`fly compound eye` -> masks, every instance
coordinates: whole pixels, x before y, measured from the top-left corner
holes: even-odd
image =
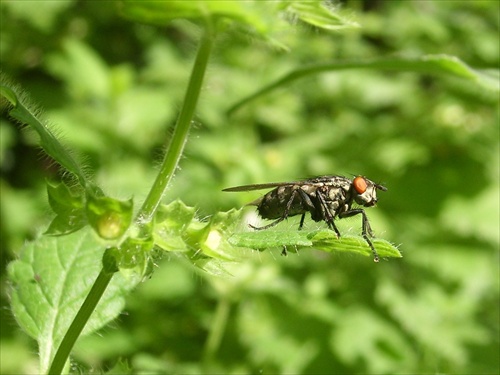
[[[358,194],[363,194],[367,189],[367,183],[364,177],[359,176],[355,178],[354,177],[353,184],[354,188]]]

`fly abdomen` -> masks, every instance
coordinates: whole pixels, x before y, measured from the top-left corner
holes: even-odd
[[[275,189],[266,194],[262,197],[251,203],[251,204],[256,205],[260,216],[264,219],[275,219],[282,218],[285,214],[289,217],[307,212],[307,208],[304,205],[304,201],[299,191],[300,187],[294,185],[290,186],[282,186]],[[293,201],[291,199],[293,194]]]

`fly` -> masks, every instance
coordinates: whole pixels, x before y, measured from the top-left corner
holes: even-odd
[[[222,191],[235,192],[275,188],[249,204],[257,206],[258,213],[264,219],[275,220],[269,224],[261,227],[250,226],[256,230],[264,230],[274,226],[291,216],[301,215],[299,230],[303,227],[305,216],[308,211],[315,222],[325,221],[330,229],[334,231],[339,239],[340,233],[335,224],[334,220],[354,216],[360,214],[362,218],[362,235],[372,251],[375,262],[379,262],[379,257],[369,237],[374,237],[368,218],[363,208],[352,208],[353,203],[363,207],[371,207],[377,203],[377,190],[387,191],[387,188],[372,181],[363,176],[357,176],[352,179],[341,176],[323,176],[314,178],[292,182],[255,184],[227,188]]]

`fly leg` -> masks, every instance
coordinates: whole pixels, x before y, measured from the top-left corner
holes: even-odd
[[[379,258],[378,254],[368,236],[374,237],[373,232],[370,226],[369,221],[364,210],[362,209],[353,209],[339,214],[339,218],[344,218],[354,216],[358,214],[362,214],[362,235],[365,240],[371,249],[374,257],[374,262],[379,262]]]
[[[256,230],[264,230],[273,227],[287,218],[291,207],[294,200],[297,194],[297,190],[293,190],[288,201],[285,209],[282,216],[273,222],[267,225],[260,227],[256,227],[250,224],[248,225],[252,228]]]
[[[306,205],[311,206],[313,206],[312,202],[310,198],[302,189],[298,189],[299,193]],[[301,216],[301,217],[298,230],[301,230],[303,226],[305,218],[305,214],[304,212]],[[287,251],[286,246],[283,246],[283,249],[281,255],[283,256],[287,256]],[[296,192],[295,190],[294,193]]]
[[[305,217],[305,213],[301,215],[301,218],[298,230],[301,230],[302,229]]]
[[[322,193],[318,192],[317,193],[317,197],[322,209],[323,217],[324,221],[327,223],[328,227],[336,233],[337,238],[340,238],[341,235],[334,222],[334,219],[335,215],[331,213],[331,212],[324,198]]]
[[[301,197],[304,204],[311,209],[315,209],[315,207],[309,195],[303,190],[299,188],[298,190],[300,197]],[[301,216],[300,224],[298,229],[301,230],[303,226],[305,218],[305,214],[304,212]]]

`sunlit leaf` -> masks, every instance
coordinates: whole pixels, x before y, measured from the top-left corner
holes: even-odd
[[[312,246],[313,242],[309,238],[310,232],[302,231],[275,231],[270,230],[266,231],[260,231],[236,233],[232,234],[228,241],[235,246],[252,248],[254,249],[261,250],[275,247],[286,246]]]
[[[298,231],[284,231],[266,230],[251,232],[235,233],[229,238],[229,242],[235,246],[251,248],[261,250],[276,247],[307,247],[329,252],[352,252],[367,256],[372,256],[372,251],[364,239],[360,236],[354,236],[348,235],[337,238],[335,233],[329,230],[309,231],[304,230]],[[373,245],[381,257],[403,257],[396,247],[387,241],[380,239],[372,239]]]
[[[65,184],[59,183],[47,182],[47,189],[49,204],[57,216],[52,220],[45,234],[50,235],[62,235],[71,233],[80,229],[84,226],[88,224],[87,217],[83,208],[83,203],[84,199],[82,195],[74,195]]]
[[[361,27],[358,23],[347,18],[347,17],[340,15],[340,9],[335,7],[330,3],[328,7],[325,1],[289,1],[288,4],[287,11],[304,22],[317,27],[332,30],[337,30],[346,28]]]
[[[11,263],[8,268],[9,277],[12,282],[12,311],[19,325],[31,336],[37,340],[39,347],[41,373],[45,373],[63,337],[95,280],[102,266],[101,261],[104,249],[90,228],[86,228],[72,234],[58,237],[43,236],[25,246],[18,260]],[[113,320],[120,312],[124,305],[124,297],[135,284],[133,280],[126,280],[117,273],[84,329],[83,334],[91,333]]]

